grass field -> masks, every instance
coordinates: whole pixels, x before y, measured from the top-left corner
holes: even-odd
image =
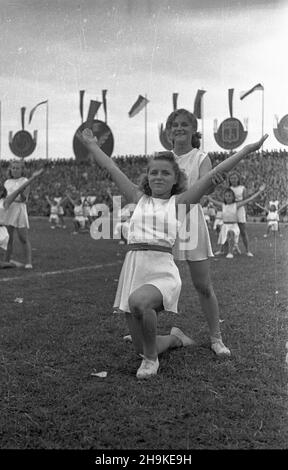
[[[180,315],[160,315],[159,332],[166,333],[174,325],[180,326],[197,341],[197,347],[174,350],[160,357],[159,376],[144,383],[136,380],[135,374],[140,362],[131,345],[121,339],[127,331],[123,317],[112,313],[112,304],[125,249],[115,240],[92,240],[88,234],[72,235],[72,222],[68,221],[67,230],[50,230],[47,219],[31,219],[31,236],[34,268],[32,272],[16,269],[1,269],[0,274],[1,302],[1,345],[0,378],[1,384],[0,449],[237,449],[288,449],[287,406],[287,371],[285,363],[288,309],[288,227],[282,227],[283,238],[263,239],[266,224],[248,225],[254,259],[242,255],[230,260],[215,258],[211,260],[211,273],[220,308],[223,339],[233,352],[231,358],[219,359],[210,351],[207,326],[200,309],[196,293],[190,282],[187,265],[180,265],[183,287],[180,302]],[[92,371],[107,371],[107,378],[92,376]],[[210,235],[215,247],[215,234]]]

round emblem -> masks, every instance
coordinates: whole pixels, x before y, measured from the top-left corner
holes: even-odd
[[[244,142],[246,138],[248,133],[244,129],[242,124],[240,120],[231,117],[223,121],[220,125],[216,133],[214,133],[214,137],[218,145],[223,148],[227,150],[231,150],[240,146]]]
[[[28,131],[22,130],[16,133],[13,137],[11,143],[9,143],[9,146],[11,150],[15,155],[19,157],[24,158],[28,156],[34,151],[36,146],[36,142]]]
[[[284,145],[288,145],[288,114],[283,117],[282,118],[278,124],[276,129],[273,129],[274,133],[275,136],[278,141]]]
[[[110,129],[106,123],[102,121],[98,120],[93,120],[91,128],[93,135],[97,137],[98,144],[103,151],[110,157],[112,154],[114,146],[114,140],[113,135]],[[78,128],[74,136],[73,141],[73,149],[75,156],[78,161],[82,161],[87,160],[89,152],[87,148],[82,144],[76,136],[76,134],[78,131],[82,132],[87,126],[87,121]]]

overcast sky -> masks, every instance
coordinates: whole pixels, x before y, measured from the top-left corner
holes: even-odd
[[[288,63],[287,59],[288,27],[288,0],[269,1],[185,0],[0,0],[0,67],[0,98],[2,106],[1,158],[13,158],[7,142],[9,131],[16,132],[21,129],[20,107],[27,107],[25,129],[31,132],[38,129],[38,145],[32,157],[41,158],[46,156],[45,105],[38,108],[29,126],[27,121],[31,108],[41,101],[49,99],[49,158],[69,158],[73,156],[72,142],[76,129],[82,124],[79,109],[79,90],[85,90],[84,103],[84,118],[87,116],[90,100],[101,99],[102,90],[107,89],[108,124],[114,136],[115,144],[113,154],[144,154],[144,110],[132,118],[127,117],[129,110],[140,94],[147,95],[149,102],[147,109],[148,123],[148,153],[162,149],[158,135],[158,127],[172,110],[172,93],[179,92],[178,107],[185,107],[193,111],[194,99],[198,88],[208,90],[204,97],[204,146],[206,151],[220,150],[213,137],[213,120],[217,119],[219,123],[229,117],[228,88],[234,88],[233,115],[242,121],[249,119],[247,143],[261,136],[261,91],[256,91],[241,102],[239,98],[240,91],[247,90],[261,81],[265,88],[265,130],[270,136],[265,148],[282,148],[273,135],[275,113],[280,118],[288,113]],[[101,107],[97,117],[104,121],[104,113]],[[199,120],[199,131],[203,127]]]

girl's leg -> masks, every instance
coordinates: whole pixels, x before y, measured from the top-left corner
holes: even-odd
[[[25,227],[21,228],[17,228],[19,239],[22,245],[24,250],[25,260],[25,267],[32,267],[32,250],[28,235],[28,229]]]
[[[188,261],[188,265],[193,283],[198,295],[200,303],[208,324],[211,342],[212,343],[211,348],[217,355],[231,355],[230,350],[223,344],[220,330],[219,317],[219,311],[218,302],[211,282],[209,270],[209,259],[198,261]]]
[[[9,239],[8,243],[7,248],[4,259],[7,262],[9,262],[12,256],[13,249],[14,233],[14,227],[12,226],[7,226],[7,228],[9,235]]]
[[[176,330],[180,331],[178,329],[172,328],[170,335],[156,335],[156,346],[158,355],[164,352],[169,349],[172,349],[186,345],[194,344],[193,340],[192,340],[184,335],[178,335]],[[141,322],[135,315],[130,313],[126,313],[126,319],[129,330],[136,353],[140,355],[144,355],[143,344],[143,334]],[[180,339],[181,336],[186,338],[185,345]],[[176,335],[174,333],[175,331]]]
[[[239,229],[240,229],[240,233],[244,246],[245,247],[247,256],[253,256],[249,249],[249,241],[245,223],[238,223]]]
[[[137,320],[137,333],[135,338],[137,342],[137,348],[140,343],[140,337],[142,342],[143,354],[147,359],[154,361],[158,358],[158,353],[156,341],[157,329],[157,311],[161,310],[163,301],[161,292],[155,287],[151,285],[144,285],[133,292],[129,298],[129,305],[131,313]],[[132,337],[133,341],[133,333],[131,331]]]
[[[235,236],[234,232],[233,232],[229,230],[227,235],[228,247],[228,251],[227,258],[233,258],[233,254],[235,242]]]
[[[78,233],[80,229],[80,225],[78,221],[77,220],[73,220],[74,230],[73,234],[74,232],[74,234]]]

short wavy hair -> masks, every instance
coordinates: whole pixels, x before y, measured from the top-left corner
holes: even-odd
[[[193,148],[198,148],[199,150],[201,143],[201,139],[202,137],[200,132],[197,132],[197,120],[194,114],[184,108],[180,108],[178,109],[173,111],[167,118],[165,127],[168,132],[171,130],[174,120],[180,115],[184,115],[192,126],[194,130],[192,136],[191,140],[191,144]]]
[[[228,204],[227,203],[225,200],[225,194],[232,194],[233,196],[233,202],[232,202],[233,204],[236,200],[235,194],[231,188],[226,188],[224,191],[223,196],[224,202],[223,200],[224,204]]]
[[[173,152],[169,151],[165,151],[161,152],[156,152],[149,160],[146,174],[143,175],[140,182],[139,189],[146,195],[151,197],[152,193],[149,183],[148,176],[152,161],[153,162],[159,160],[166,161],[170,163],[172,167],[176,177],[176,182],[173,186],[171,190],[171,196],[177,194],[184,192],[187,188],[187,177],[184,171],[180,169],[178,164],[175,159]]]
[[[25,174],[25,164],[24,159],[18,159],[20,160],[13,159],[9,164],[7,171],[7,176],[9,180],[10,178],[11,180],[12,176],[11,168],[14,163],[20,163],[22,167],[22,171],[21,176],[24,176]]]
[[[237,177],[238,181],[238,183],[236,184],[241,185],[242,183],[242,179],[240,173],[237,171],[235,170],[230,173],[229,172],[228,178],[228,182],[229,186],[231,186],[231,182],[230,180],[231,176],[235,175]]]

